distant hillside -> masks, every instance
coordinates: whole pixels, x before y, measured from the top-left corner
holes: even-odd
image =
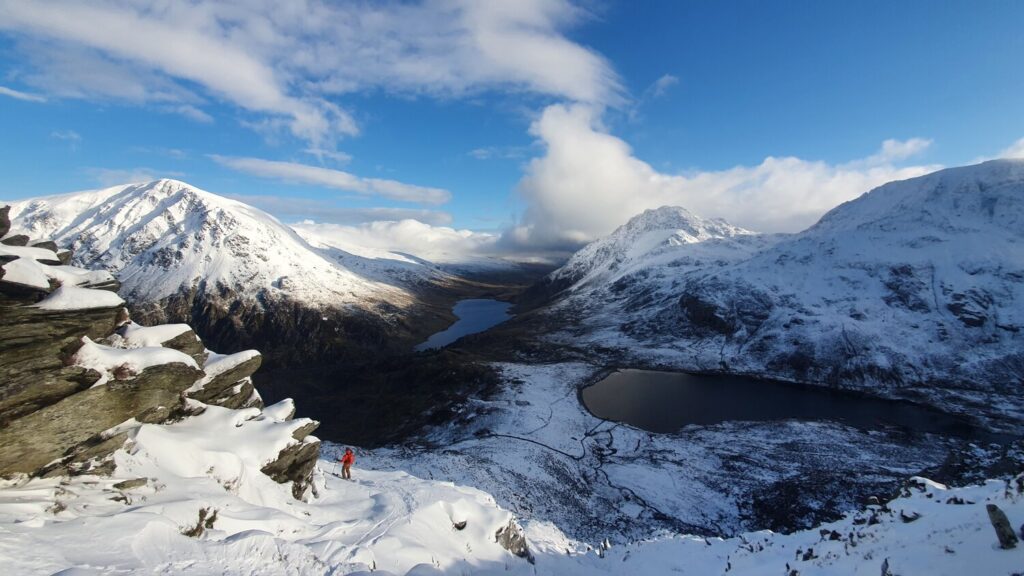
[[[816,225],[797,235],[771,237],[751,234],[720,222],[709,223],[680,209],[666,208],[641,214],[608,237],[586,247],[544,281],[552,303],[546,313],[572,328],[550,339],[582,349],[599,346],[618,351],[624,362],[665,364],[693,370],[747,373],[843,387],[864,388],[894,396],[925,400],[997,417],[1024,418],[1021,390],[1024,385],[1024,161],[999,160],[887,184],[830,211]]]

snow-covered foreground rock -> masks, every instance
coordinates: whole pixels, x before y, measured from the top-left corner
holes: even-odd
[[[236,429],[242,418],[232,411],[211,406],[205,414],[171,426],[144,425],[137,433],[133,449],[117,453],[117,469],[113,476],[39,479],[23,484],[7,483],[0,491],[0,559],[7,574],[295,574],[299,575],[340,574],[373,570],[403,575],[421,564],[455,574],[489,569],[497,573],[528,561],[514,556],[495,542],[495,533],[513,519],[509,512],[499,509],[486,493],[445,483],[424,481],[401,472],[356,471],[354,482],[316,471],[316,496],[303,503],[259,471],[260,455],[269,449],[262,443],[274,422],[248,422]],[[323,460],[320,465],[329,472],[331,464]]]
[[[992,425],[1014,428],[1024,417],[1024,209],[1024,160],[998,160],[887,184],[830,211],[813,227],[796,235],[764,237],[668,207],[639,215],[611,235],[584,248],[535,290],[551,304],[540,312],[551,348],[573,350],[598,362],[634,366],[661,366],[693,371],[740,373],[854,389],[917,401],[988,419]]]

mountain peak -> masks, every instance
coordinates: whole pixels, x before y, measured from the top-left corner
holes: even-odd
[[[141,301],[155,301],[183,290],[230,290],[240,295],[261,294],[297,299],[313,304],[333,304],[369,301],[386,296],[402,303],[408,296],[403,290],[355,272],[306,243],[295,232],[270,215],[244,203],[207,192],[182,181],[161,179],[97,190],[27,200],[12,204],[12,224],[33,236],[54,238],[59,244],[71,246],[80,265],[99,266],[119,275],[125,296]]]
[[[658,208],[646,210],[632,218],[609,235],[594,241],[575,253],[563,267],[552,273],[552,278],[560,282],[578,282],[584,278],[600,276],[603,271],[610,272],[623,269],[627,262],[638,262],[647,257],[681,244],[695,245],[714,240],[724,240],[757,235],[752,232],[732,225],[720,219],[705,219],[680,206],[663,206]]]

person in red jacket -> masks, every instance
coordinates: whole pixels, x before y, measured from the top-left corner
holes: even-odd
[[[351,474],[350,469],[355,461],[354,453],[351,448],[346,448],[344,455],[339,459],[342,464],[342,478],[351,480]]]

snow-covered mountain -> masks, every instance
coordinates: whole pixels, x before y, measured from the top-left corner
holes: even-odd
[[[407,259],[366,258],[325,246],[315,247],[272,216],[241,202],[212,194],[179,181],[163,180],[26,200],[11,204],[12,230],[34,237],[47,237],[75,250],[75,263],[83,267],[102,268],[114,273],[122,284],[120,294],[133,303],[135,315],[149,322],[188,322],[216,346],[227,350],[257,346],[267,349],[272,362],[283,354],[300,358],[330,353],[332,340],[408,338],[401,327],[408,314],[414,313],[416,288],[446,276],[432,266]],[[338,331],[336,322],[320,327],[328,320],[344,320],[344,330]],[[296,342],[301,350],[284,350]]]
[[[204,281],[209,285],[226,287],[244,296],[262,293],[285,296],[311,303],[335,305],[383,298],[400,302],[406,299],[403,289],[384,282],[402,268],[380,264],[375,267],[363,265],[357,274],[348,268],[345,255],[329,254],[315,248],[269,214],[238,201],[216,195],[178,181],[167,179],[34,199],[13,203],[11,213],[13,228],[35,236],[52,238],[59,244],[73,245],[77,261],[118,273],[126,297],[150,302],[171,296],[184,287],[193,287]]]
[[[686,369],[747,373],[835,386],[860,388],[1013,419],[1024,418],[1020,392],[1024,376],[1024,161],[998,160],[884,185],[827,213],[814,227],[793,236],[756,236],[718,222],[715,228],[683,211],[665,208],[640,215],[611,235],[582,249],[567,265],[547,278],[558,294],[547,313],[574,326],[553,339],[582,349],[594,345],[619,350],[625,363],[670,365]]]

